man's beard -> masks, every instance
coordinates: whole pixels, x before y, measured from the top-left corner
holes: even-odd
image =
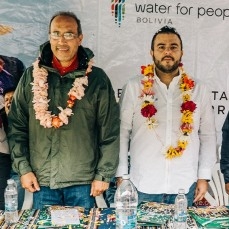
[[[181,59],[177,61],[175,61],[173,65],[167,66],[161,64],[161,61],[157,60],[153,55],[153,60],[156,67],[158,69],[162,72],[165,73],[171,73],[175,71],[179,66]],[[171,56],[170,58],[172,58]]]

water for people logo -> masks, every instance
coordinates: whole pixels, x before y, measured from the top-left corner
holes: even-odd
[[[125,10],[125,4],[126,0],[111,0],[111,9],[112,17],[113,15],[115,19],[115,23],[120,27],[123,20],[124,20]]]

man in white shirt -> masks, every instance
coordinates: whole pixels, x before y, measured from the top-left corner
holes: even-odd
[[[120,101],[121,111],[120,160],[118,169],[116,175],[119,184],[122,175],[128,173],[128,154],[130,154],[130,176],[133,183],[137,187],[139,198],[139,203],[143,201],[153,201],[173,204],[179,188],[184,188],[188,199],[189,206],[203,198],[208,188],[208,182],[211,178],[211,170],[216,161],[216,136],[213,112],[210,100],[210,94],[204,85],[198,80],[193,78],[186,74],[182,65],[181,60],[183,53],[183,49],[181,37],[174,28],[166,26],[158,31],[153,37],[150,52],[153,59],[153,64],[141,67],[143,73],[136,77],[130,79],[124,87]]]

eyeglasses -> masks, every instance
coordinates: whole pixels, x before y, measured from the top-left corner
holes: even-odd
[[[52,32],[51,34],[50,32],[50,37],[55,40],[58,40],[62,37],[64,37],[65,40],[72,40],[78,36],[79,35],[69,32],[68,32],[61,34],[58,32]]]

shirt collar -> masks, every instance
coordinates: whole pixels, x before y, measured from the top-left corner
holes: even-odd
[[[78,60],[77,56],[75,56],[72,62],[69,66],[65,67],[63,67],[55,56],[53,55],[52,63],[52,67],[58,70],[61,76],[62,76],[66,74],[77,69],[78,67]]]

